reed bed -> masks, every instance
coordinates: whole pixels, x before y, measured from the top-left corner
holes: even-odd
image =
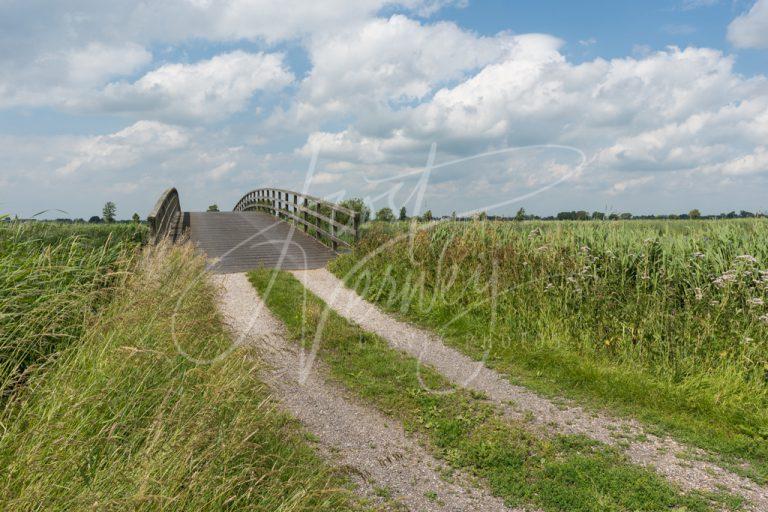
[[[419,225],[371,223],[354,252],[337,260],[332,269],[370,299],[440,332],[455,346],[539,390],[578,398],[601,407],[608,407],[646,419],[706,448],[752,460],[762,481],[768,474],[768,243],[768,223],[763,219],[719,221],[541,222],[446,222]]]
[[[115,289],[120,287],[137,254],[137,249],[146,238],[147,230],[144,226],[125,224],[102,225],[41,223],[0,223],[0,396],[6,396],[13,392],[32,370],[45,364],[51,355],[80,337],[96,312],[108,302]]]

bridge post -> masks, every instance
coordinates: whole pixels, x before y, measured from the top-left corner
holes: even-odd
[[[304,208],[303,213],[303,217],[305,222],[303,226],[305,232],[308,232],[308,200],[305,196],[303,200],[303,206]]]
[[[331,209],[331,223],[329,223],[330,232],[333,237],[337,236],[337,232],[335,222],[336,217],[335,214],[336,213],[335,209]],[[334,238],[331,239],[332,244],[332,248],[335,252],[339,246]]]

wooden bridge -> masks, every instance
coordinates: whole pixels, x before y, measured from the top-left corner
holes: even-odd
[[[269,188],[256,189],[244,195],[230,212],[182,212],[178,191],[172,187],[162,194],[148,218],[152,244],[168,239],[174,242],[187,238],[208,256],[210,270],[219,273],[241,272],[261,268],[279,268],[288,270],[321,268],[340,251],[346,250],[359,236],[360,216],[357,212],[320,198],[288,190]]]

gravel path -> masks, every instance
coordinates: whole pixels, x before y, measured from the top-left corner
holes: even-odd
[[[316,360],[305,381],[300,384],[301,356],[299,347],[285,338],[280,321],[271,314],[243,273],[211,276],[221,289],[219,306],[237,343],[254,343],[268,368],[261,376],[273,391],[273,396],[317,438],[323,452],[338,464],[353,469],[364,496],[377,500],[377,496],[388,492],[393,499],[414,511],[509,511],[499,499],[473,485],[464,475],[453,473],[451,484],[439,476],[448,472],[448,468],[434,458],[412,438],[405,433],[401,425],[358,403],[343,389],[326,381],[327,369]]]
[[[554,429],[559,432],[584,435],[607,444],[622,447],[630,460],[638,464],[651,467],[671,481],[688,490],[716,491],[723,488],[748,500],[755,511],[768,511],[768,490],[747,479],[711,463],[700,460],[682,460],[675,455],[683,452],[692,453],[704,458],[703,452],[681,444],[668,437],[661,438],[645,432],[639,422],[615,418],[585,410],[572,404],[556,404],[526,388],[511,384],[504,376],[448,346],[435,334],[398,320],[362,298],[326,269],[292,272],[310,291],[322,299],[341,316],[382,337],[393,347],[418,358],[421,363],[430,365],[452,382],[463,387],[482,392],[510,417],[521,418],[533,416],[533,422],[546,429]]]

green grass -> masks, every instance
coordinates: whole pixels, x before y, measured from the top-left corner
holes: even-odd
[[[80,337],[95,314],[110,300],[113,290],[120,287],[147,232],[145,227],[126,224],[97,225],[87,224],[25,223],[0,223],[0,396],[7,396],[15,390],[31,371],[44,364],[49,356]]]
[[[643,222],[449,222],[418,230],[408,238],[405,224],[371,225],[353,253],[338,258],[330,268],[369,299],[411,321],[439,332],[452,346],[510,376],[512,380],[550,394],[574,397],[586,404],[642,419],[656,430],[670,432],[681,439],[707,449],[735,465],[740,458],[751,462],[751,467],[737,469],[762,483],[768,482],[768,315],[768,244],[768,222],[763,219],[741,221]]]
[[[253,353],[242,347],[210,365],[197,365],[179,353],[211,359],[232,347],[215,307],[215,290],[199,277],[205,263],[187,247],[169,249],[162,247],[143,257],[110,304],[86,327],[79,341],[62,347],[47,371],[34,373],[3,411],[0,445],[0,510],[187,510],[334,511],[351,509],[344,476],[326,466],[314,453],[296,421],[277,411],[256,374],[261,366]]]
[[[494,493],[513,505],[530,505],[548,511],[711,510],[708,499],[699,495],[685,495],[654,473],[631,464],[617,451],[579,436],[537,437],[525,423],[501,420],[500,412],[480,397],[460,388],[444,394],[429,392],[420,382],[420,376],[428,389],[450,389],[450,383],[428,367],[420,367],[415,359],[389,348],[386,342],[350,323],[331,311],[324,313],[325,303],[305,290],[290,274],[261,270],[249,274],[251,281],[264,298],[269,308],[286,324],[290,336],[306,346],[311,343],[324,314],[328,315],[324,324],[318,355],[329,365],[333,377],[386,414],[402,422],[407,430],[423,434],[436,454],[457,468],[463,468],[485,479]],[[716,497],[726,506],[738,506],[722,497]]]

